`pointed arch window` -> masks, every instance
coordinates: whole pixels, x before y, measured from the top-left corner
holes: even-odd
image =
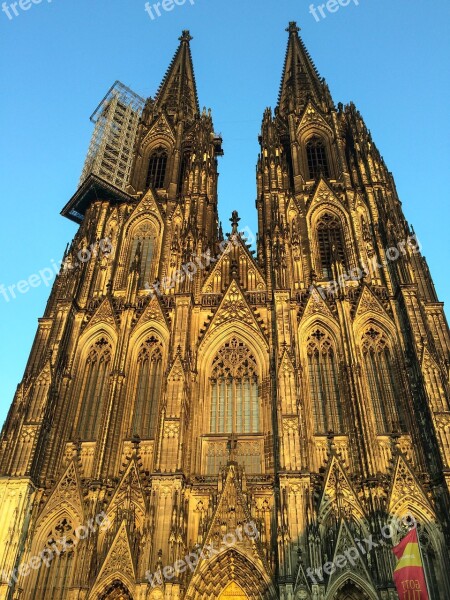
[[[332,270],[332,265],[334,261],[339,260],[346,270],[347,266],[343,234],[341,223],[338,217],[329,213],[325,213],[320,218],[317,225],[317,233],[319,254],[321,274],[324,279],[332,279],[333,275]]]
[[[391,350],[384,335],[380,331],[370,328],[364,335],[362,339],[362,350],[369,391],[374,414],[376,430],[378,434],[385,434],[404,430],[404,424],[400,413],[397,409],[397,404],[401,397],[396,388],[395,374],[396,370]]]
[[[138,355],[135,394],[135,406],[133,416],[131,436],[137,434],[142,439],[150,439],[155,437],[158,418],[158,409],[160,398],[162,382],[162,344],[158,339],[152,336],[142,345]]]
[[[331,430],[334,434],[344,434],[344,425],[343,408],[339,390],[337,358],[333,344],[329,336],[319,328],[308,337],[307,344],[308,371],[315,433],[322,435],[328,434]]]
[[[139,288],[144,288],[146,284],[152,284],[152,261],[154,253],[155,240],[156,238],[154,230],[150,222],[143,222],[138,228],[133,231],[128,260],[129,270],[135,264],[139,265]]]
[[[75,534],[73,527],[68,518],[62,518],[48,533],[47,540],[44,548],[53,559],[47,568],[42,567],[37,571],[36,580],[30,593],[30,600],[40,600],[43,598],[50,598],[53,600],[62,600],[66,598],[70,587],[74,562]],[[59,543],[62,538],[66,541],[63,547]],[[58,554],[54,550],[55,546],[58,550]]]
[[[256,360],[245,343],[233,337],[218,353],[213,361],[210,381],[211,395],[210,432],[216,434],[220,433],[233,434],[244,434],[257,433],[261,431],[257,367]]]
[[[104,405],[107,398],[112,351],[111,345],[105,338],[101,338],[91,347],[85,362],[80,397],[82,398],[81,407],[77,428],[77,437],[84,441],[96,441],[99,433],[103,416]]]
[[[316,179],[323,176],[328,178],[330,175],[327,157],[326,145],[323,140],[323,139],[317,136],[314,136],[307,141],[306,147],[307,159],[310,179]]]
[[[156,190],[164,187],[168,158],[167,150],[161,147],[152,153],[150,157],[146,180],[146,188],[153,186]]]

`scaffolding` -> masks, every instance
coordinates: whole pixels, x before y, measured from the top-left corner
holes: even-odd
[[[83,183],[90,174],[94,174],[98,176],[124,191],[129,183],[133,159],[133,150],[136,138],[139,121],[146,101],[119,81],[116,81],[92,115],[90,119],[95,126],[79,184]]]

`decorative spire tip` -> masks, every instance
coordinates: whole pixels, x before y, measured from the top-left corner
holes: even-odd
[[[190,31],[188,30],[183,30],[182,33],[181,38],[180,36],[179,41],[188,43],[194,38],[190,35]]]
[[[285,30],[291,34],[298,34],[300,31],[300,29],[295,21],[291,21],[289,24],[289,27]]]

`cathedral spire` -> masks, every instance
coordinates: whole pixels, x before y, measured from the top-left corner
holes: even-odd
[[[180,38],[180,44],[167,71],[156,95],[155,104],[157,106],[164,107],[169,114],[181,116],[188,119],[192,119],[199,114],[199,105],[190,45],[192,38],[188,30],[184,30]]]
[[[323,82],[299,34],[300,29],[295,22],[290,22],[289,27],[285,30],[289,32],[289,38],[278,101],[278,108],[281,114],[285,115],[292,111],[301,110],[306,104],[309,98],[313,100],[320,106],[327,95],[325,91]]]

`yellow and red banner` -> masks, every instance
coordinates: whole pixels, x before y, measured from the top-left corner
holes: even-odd
[[[417,532],[416,527],[408,533],[398,545],[393,548],[393,551],[399,561],[394,571],[394,580],[400,600],[429,600],[424,570],[421,557]]]

